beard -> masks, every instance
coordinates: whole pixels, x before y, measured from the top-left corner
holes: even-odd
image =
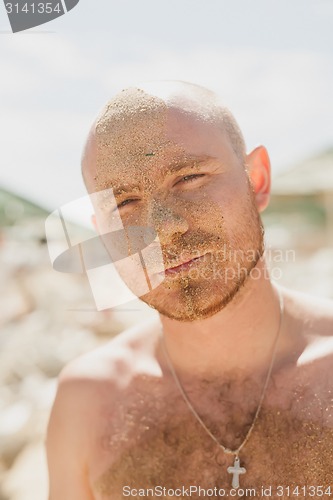
[[[264,253],[264,231],[261,219],[257,209],[252,189],[250,187],[248,200],[232,228],[227,229],[221,218],[221,214],[216,218],[213,225],[220,230],[211,232],[200,230],[187,234],[181,235],[173,240],[167,248],[162,249],[165,269],[186,261],[185,255],[194,258],[201,257],[188,268],[176,272],[166,271],[164,281],[152,291],[140,297],[145,303],[166,317],[180,321],[191,321],[203,319],[212,316],[227,306],[239,292]]]

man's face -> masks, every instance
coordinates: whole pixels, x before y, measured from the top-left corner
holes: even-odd
[[[140,298],[164,315],[180,321],[189,321],[208,317],[222,309],[235,295],[263,252],[263,233],[262,226],[247,173],[242,162],[235,153],[228,137],[220,125],[192,113],[185,113],[178,108],[168,109],[162,107],[147,115],[143,113],[135,115],[128,123],[119,121],[102,137],[97,137],[97,159],[94,180],[96,190],[113,188],[118,208],[113,206],[97,214],[99,226],[112,231],[113,222],[120,215],[125,230],[131,226],[144,226],[155,229],[163,255],[165,276],[160,285]],[[162,272],[152,257],[147,266],[157,274]],[[123,278],[131,286],[124,270],[120,269]]]

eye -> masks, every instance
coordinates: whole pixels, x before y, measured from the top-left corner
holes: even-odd
[[[136,201],[139,201],[136,199],[127,199],[123,201],[117,205],[117,207],[118,209],[123,207]]]
[[[183,183],[184,182],[190,182],[195,180],[199,178],[204,176],[206,174],[192,174],[185,176],[177,182]]]

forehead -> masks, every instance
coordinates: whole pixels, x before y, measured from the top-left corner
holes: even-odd
[[[97,152],[97,161],[99,166],[104,162],[115,160],[125,162],[132,161],[133,157],[140,159],[146,154],[161,148],[166,139],[165,133],[167,116],[167,106],[163,100],[149,95],[144,92],[137,89],[127,89],[114,98],[105,108],[96,123],[95,132]]]
[[[140,178],[147,181],[152,178],[167,174],[170,169],[174,170],[179,166],[195,163],[211,157],[219,157],[233,152],[222,128],[216,121],[201,115],[196,111],[191,112],[178,106],[167,106],[165,102],[158,98],[142,93],[134,92],[108,105],[97,122],[95,129],[93,163],[90,167],[93,173],[93,179],[94,187],[98,190],[118,185],[120,181],[131,180]]]

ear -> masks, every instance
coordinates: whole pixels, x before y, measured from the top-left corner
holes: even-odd
[[[268,152],[264,146],[258,146],[250,153],[246,157],[247,168],[249,177],[254,190],[258,211],[261,212],[266,208],[269,202],[271,182],[270,163]]]

